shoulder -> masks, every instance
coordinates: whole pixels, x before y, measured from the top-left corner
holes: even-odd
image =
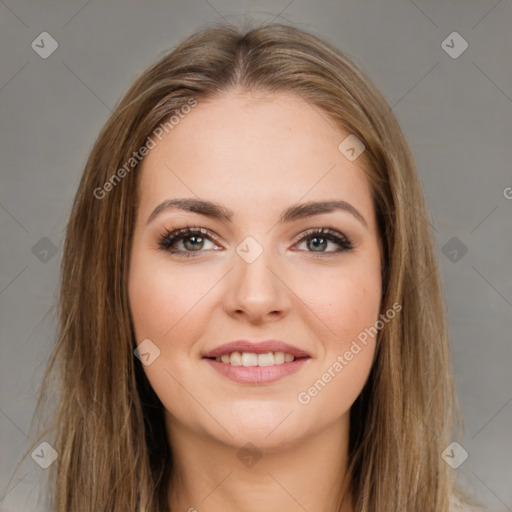
[[[449,512],[475,512],[478,510],[483,510],[481,509],[477,509],[470,505],[464,502],[458,497],[454,495],[450,498],[450,505]]]

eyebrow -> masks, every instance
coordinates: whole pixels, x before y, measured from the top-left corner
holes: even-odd
[[[159,204],[148,217],[147,224],[160,214],[166,211],[173,209],[196,213],[215,219],[227,222],[231,222],[234,216],[234,212],[228,208],[216,203],[210,201],[192,198],[177,198],[166,200]],[[290,206],[282,212],[279,222],[290,222],[315,215],[340,211],[348,212],[368,228],[368,224],[363,216],[355,207],[343,200],[332,200],[328,201],[310,202]]]

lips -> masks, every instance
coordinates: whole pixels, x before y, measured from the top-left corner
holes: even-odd
[[[236,352],[245,353],[265,354],[271,352],[281,352],[293,355],[296,359],[303,358],[307,358],[311,357],[307,352],[295,346],[276,340],[269,340],[258,342],[252,342],[248,340],[237,340],[219,346],[203,354],[202,358],[215,358]]]
[[[237,340],[217,347],[204,353],[203,358],[211,367],[225,377],[240,384],[260,385],[272,383],[280,379],[291,375],[297,372],[311,360],[311,356],[305,351],[295,346],[276,340],[268,340],[257,342],[252,342],[248,340]]]

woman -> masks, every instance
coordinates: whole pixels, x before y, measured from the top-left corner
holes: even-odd
[[[390,107],[366,75],[335,47],[308,33],[289,26],[267,25],[244,32],[226,24],[199,31],[143,73],[121,100],[96,141],[83,174],[68,225],[63,258],[60,304],[60,336],[47,372],[41,400],[49,393],[52,375],[62,391],[53,423],[55,451],[54,511],[266,511],[455,511],[454,482],[441,454],[451,441],[454,404],[442,293],[424,199],[409,149]]]

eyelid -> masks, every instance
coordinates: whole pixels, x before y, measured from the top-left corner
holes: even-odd
[[[303,231],[296,236],[293,241],[294,244],[307,238],[313,235],[324,235],[328,236],[331,235],[341,239],[349,243],[353,241],[342,232],[336,229],[325,226],[323,227],[315,227],[307,229]]]
[[[221,245],[219,238],[211,231],[209,229],[195,225],[186,225],[185,227],[179,228],[164,229],[160,234],[159,241],[159,246],[166,240],[172,238],[176,240],[182,239],[197,234],[201,235],[210,239],[219,245]]]

